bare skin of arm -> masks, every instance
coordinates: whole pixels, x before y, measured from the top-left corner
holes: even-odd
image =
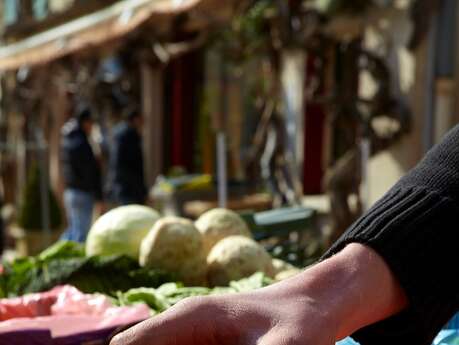
[[[351,244],[335,256],[316,265],[295,277],[252,293],[204,297],[187,299],[160,315],[144,322],[120,334],[113,339],[110,345],[302,345],[332,345],[361,328],[395,314],[407,306],[407,300],[403,291],[382,258],[371,249],[359,244]]]

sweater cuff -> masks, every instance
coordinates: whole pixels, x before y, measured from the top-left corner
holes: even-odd
[[[376,324],[364,328],[352,336],[363,345],[411,344],[430,345],[437,334],[459,307],[458,291],[459,285],[450,272],[451,264],[458,261],[459,255],[457,248],[459,241],[459,231],[455,231],[450,228],[458,225],[455,219],[459,212],[455,201],[438,193],[419,186],[400,186],[396,185],[346,232],[330,249],[325,255],[324,259],[341,251],[347,244],[357,242],[368,246],[377,252],[385,261],[405,291],[409,302],[408,307],[401,313]]]

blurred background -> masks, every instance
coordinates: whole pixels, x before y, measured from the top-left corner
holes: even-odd
[[[0,192],[3,224],[3,246],[9,255],[32,254],[57,239],[68,224],[65,216],[66,162],[62,155],[63,125],[84,106],[93,122],[87,136],[100,171],[103,190],[102,205],[94,213],[102,213],[114,205],[110,183],[117,127],[131,108],[143,117],[140,127],[143,178],[147,193],[143,202],[165,213],[195,218],[211,208],[224,207],[239,211],[274,255],[301,266],[314,261],[361,213],[375,202],[458,121],[457,46],[457,21],[459,10],[456,0],[101,0],[4,0],[0,2]]]

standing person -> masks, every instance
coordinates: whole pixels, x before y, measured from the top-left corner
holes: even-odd
[[[112,151],[110,156],[109,173],[109,193],[114,203],[119,205],[138,204],[144,204],[147,196],[147,191],[144,180],[144,168],[142,148],[142,140],[140,134],[143,122],[141,114],[136,110],[131,110],[125,114],[124,119],[121,123],[114,128],[113,143]]]
[[[62,238],[68,240],[83,242],[86,240],[87,233],[91,225],[94,206],[95,202],[102,200],[101,176],[99,164],[95,157],[91,146],[88,140],[88,137],[92,130],[93,122],[91,111],[87,108],[82,108],[76,112],[75,116],[64,125],[62,131],[62,141],[61,148],[64,180],[65,182],[64,201],[68,222],[68,227]]]

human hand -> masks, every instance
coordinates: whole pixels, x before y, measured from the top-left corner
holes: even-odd
[[[254,345],[299,345],[303,344],[326,345],[334,345],[335,326],[328,321],[324,314],[313,300],[299,300],[292,298],[282,298],[272,291],[267,290],[249,294],[230,295],[215,297],[200,297],[187,299],[160,315],[144,322],[118,335],[111,341],[110,345],[229,345],[241,344]]]
[[[369,248],[359,244],[351,244],[335,256],[318,264],[301,274],[263,289],[250,293],[203,297],[187,299],[158,316],[144,322],[116,336],[109,345],[314,345],[332,345],[361,328],[395,314],[406,306],[407,300],[401,288],[382,258]]]

